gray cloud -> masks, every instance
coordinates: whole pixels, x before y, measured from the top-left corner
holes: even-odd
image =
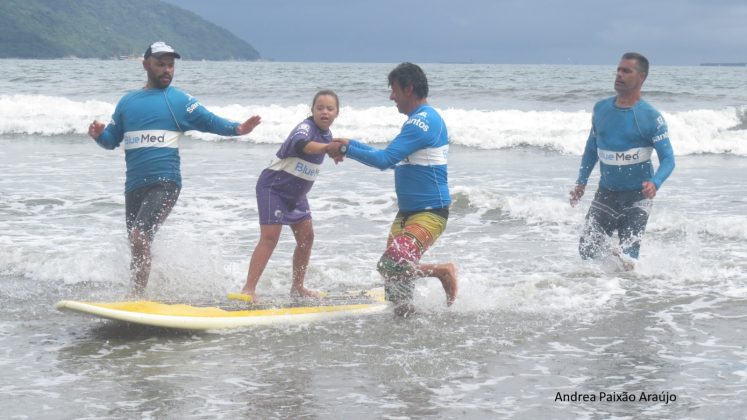
[[[224,27],[253,44],[265,58],[277,60],[300,61],[333,61],[395,62],[405,60],[424,62],[549,63],[607,64],[616,60],[622,51],[635,50],[646,54],[657,64],[697,64],[704,61],[747,61],[747,5],[744,1],[718,0],[706,2],[671,0],[630,0],[626,2],[579,0],[463,0],[459,2],[440,0],[406,3],[395,0],[364,2],[337,0],[303,1],[299,0],[271,1],[214,0],[208,3],[198,0],[168,0]]]

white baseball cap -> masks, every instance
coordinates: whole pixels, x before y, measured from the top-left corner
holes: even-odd
[[[175,58],[181,58],[179,54],[169,45],[161,41],[157,41],[159,42],[155,42],[149,46],[144,55],[145,60],[151,56],[155,56],[157,57],[166,54],[173,54]]]

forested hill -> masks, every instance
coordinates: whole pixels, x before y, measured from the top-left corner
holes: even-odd
[[[228,31],[190,12],[168,3],[157,0],[0,0],[0,58],[59,58],[68,57],[91,58],[112,58],[122,56],[141,56],[153,41],[164,41],[173,46],[181,55],[183,59],[200,60],[258,60],[260,56],[257,50]]]

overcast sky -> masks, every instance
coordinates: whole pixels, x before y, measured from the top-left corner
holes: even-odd
[[[623,51],[637,51],[647,55],[653,64],[680,65],[696,65],[702,62],[747,62],[747,0],[636,0],[620,1],[598,0],[421,0],[416,2],[404,0],[210,0],[167,0],[229,30],[255,47],[263,58],[280,61],[357,62],[448,62],[558,64],[615,64]]]

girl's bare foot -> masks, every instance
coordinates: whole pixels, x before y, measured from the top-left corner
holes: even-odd
[[[249,291],[243,288],[240,292],[241,298],[239,299],[252,303],[257,303],[258,299],[258,297],[255,291]]]
[[[323,296],[323,294],[317,291],[301,287],[297,288],[295,287],[291,289],[290,295],[293,297],[299,297],[310,298],[321,299]]]

